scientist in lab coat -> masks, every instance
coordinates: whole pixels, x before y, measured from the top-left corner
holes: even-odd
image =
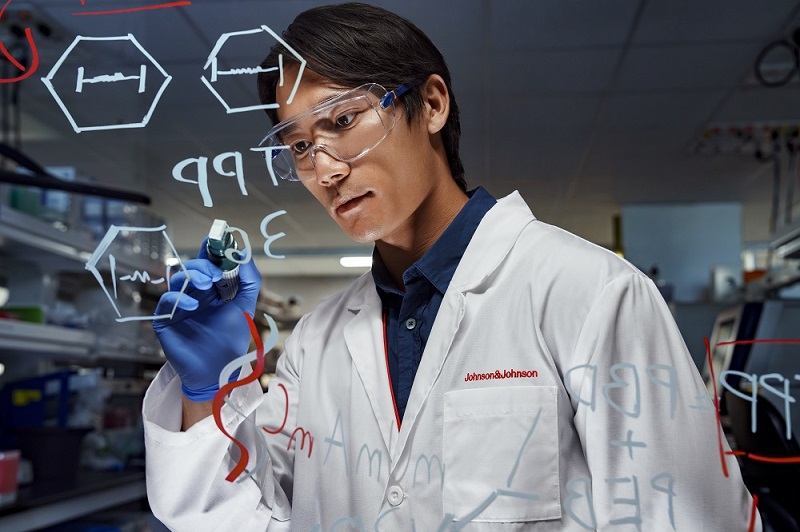
[[[221,368],[246,352],[250,335],[242,311],[253,314],[261,277],[251,262],[241,267],[239,293],[233,302],[221,302],[212,284],[222,273],[204,257],[185,262],[192,281],[185,296],[170,291],[162,297],[163,310],[179,302],[173,319],[154,322],[168,361],[148,390],[144,404],[148,496],[155,515],[175,531],[374,530],[636,530],[653,531],[760,530],[761,523],[735,461],[718,435],[715,411],[669,311],[650,279],[611,252],[536,219],[518,192],[497,200],[482,188],[467,192],[458,151],[459,117],[447,67],[439,51],[421,31],[403,18],[373,6],[347,4],[313,9],[299,15],[282,36],[308,63],[304,70],[277,44],[263,64],[272,67],[283,54],[285,80],[272,71],[258,76],[262,101],[287,101],[298,77],[300,81],[291,103],[271,112],[274,126],[263,145],[276,148],[270,161],[277,176],[301,182],[349,236],[359,242],[375,242],[373,269],[305,315],[288,338],[267,395],[254,383],[237,388],[222,411],[222,422],[250,450],[249,472],[235,482],[225,481],[239,455],[211,418],[211,404]],[[175,291],[185,278],[179,273],[170,280]]]

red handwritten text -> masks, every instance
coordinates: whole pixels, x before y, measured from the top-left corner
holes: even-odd
[[[79,12],[73,12],[72,15],[76,16],[99,15],[121,14],[135,12],[168,8],[178,7],[191,5],[191,1],[177,1],[173,2],[164,3],[133,7],[127,8],[108,10],[87,11]],[[81,6],[85,5],[85,0],[81,0]]]
[[[306,439],[308,438],[309,443],[307,455],[310,458],[313,448],[314,439],[310,432],[305,430],[302,426],[297,426],[293,431],[287,445],[287,450],[291,449],[292,443],[296,441],[296,435],[300,432],[299,447],[301,451],[305,446]],[[271,429],[267,427],[261,427],[267,434],[277,434],[283,431],[286,425],[288,419],[289,399],[288,392],[283,383],[279,383],[278,387],[284,392],[285,404],[284,414],[281,425],[276,429]]]
[[[39,65],[39,55],[30,28],[25,28],[24,33],[32,55],[31,65],[27,68],[18,61],[0,41],[0,51],[5,59],[12,63],[13,66],[24,73],[18,76],[10,78],[0,78],[0,84],[5,83],[11,83],[21,81],[31,76]],[[0,10],[0,18],[2,18],[6,9],[12,0],[8,0]]]

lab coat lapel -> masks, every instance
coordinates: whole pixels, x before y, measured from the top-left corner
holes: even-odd
[[[396,448],[391,449],[393,465],[397,463],[404,447],[414,428],[415,421],[438,379],[466,311],[466,301],[465,294],[481,286],[505,259],[524,228],[536,219],[517,191],[501,200],[484,216],[468,246],[455,272],[436,317],[411,390]]]
[[[348,311],[355,314],[354,318],[344,326],[344,336],[346,345],[372,408],[386,446],[389,451],[392,440],[396,441],[397,427],[389,384],[388,369],[386,365],[380,300],[371,277],[364,285],[361,291],[354,298],[354,304],[348,307]]]
[[[465,312],[465,300],[463,294],[455,290],[449,290],[443,299],[415,377],[405,412],[396,448],[392,449],[393,463],[395,463],[407,441],[422,407],[430,394],[438,378]]]

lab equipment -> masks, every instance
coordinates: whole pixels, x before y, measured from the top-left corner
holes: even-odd
[[[20,460],[20,450],[7,450],[5,451],[0,451],[0,505],[14,502],[17,496],[18,480],[18,472]]]
[[[747,343],[734,344],[729,342],[753,340],[761,314],[763,306],[763,302],[749,302],[731,307],[719,313],[710,337],[711,359],[711,364],[706,360],[702,375],[707,388],[710,395],[720,397],[721,404],[720,409],[722,414],[726,413],[724,402],[722,379],[723,371],[742,371],[748,359],[752,345]],[[726,377],[728,383],[732,386],[738,388],[740,376],[732,374]]]

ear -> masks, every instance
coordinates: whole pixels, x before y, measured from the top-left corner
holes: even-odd
[[[450,101],[449,92],[443,78],[437,74],[431,74],[421,88],[421,94],[424,108],[423,117],[426,123],[429,135],[437,133],[444,127],[449,115],[449,105]]]

